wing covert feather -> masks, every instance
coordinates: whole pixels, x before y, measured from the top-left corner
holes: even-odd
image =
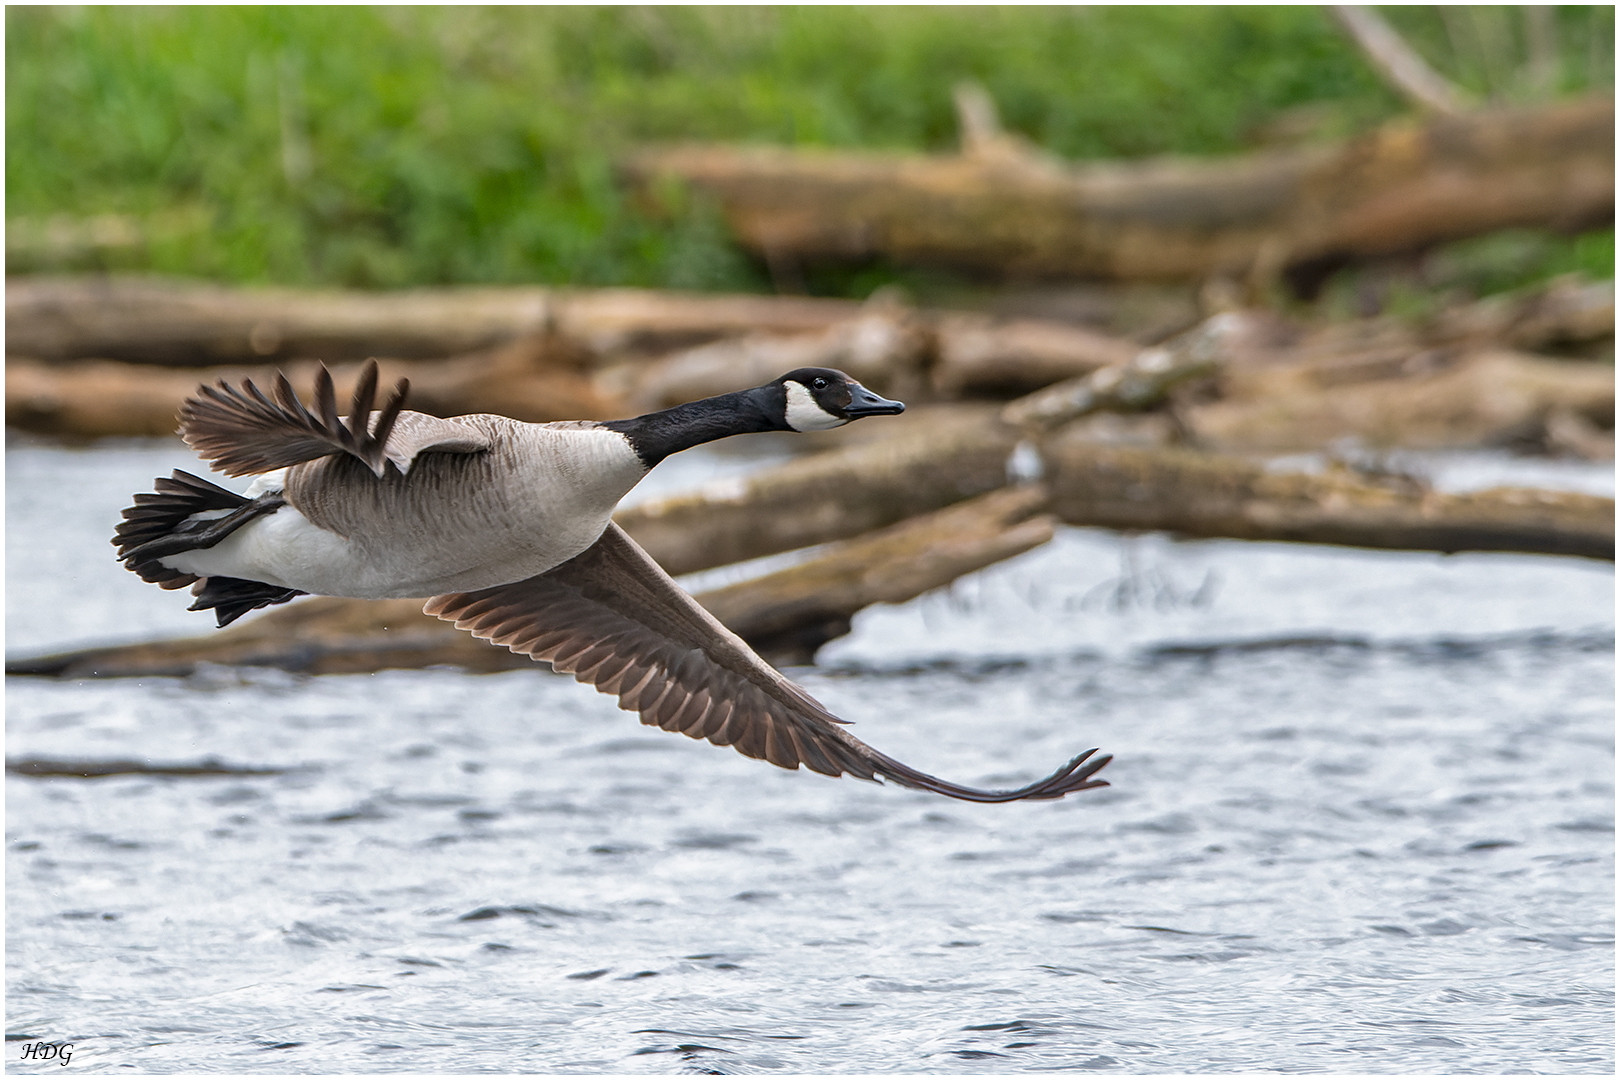
[[[841,722],[805,691],[774,670],[684,591],[617,525],[611,524],[591,548],[553,570],[509,585],[432,597],[423,610],[493,643],[530,656],[618,698],[620,708],[639,713],[642,723],[706,740],[792,770],[802,764],[820,774],[876,778],[969,801],[992,802],[1059,798],[1069,792],[1107,785],[1091,777],[1111,759],[1087,750],[1047,779],[1014,791],[985,791],[947,782],[917,771],[877,751],[844,730]]]

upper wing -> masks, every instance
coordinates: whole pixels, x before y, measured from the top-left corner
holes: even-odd
[[[276,373],[273,402],[248,379],[237,389],[220,380],[217,386],[200,386],[198,395],[187,399],[180,409],[181,433],[187,444],[227,476],[238,476],[268,472],[340,452],[354,455],[381,477],[389,460],[405,473],[417,453],[430,449],[457,452],[474,452],[490,448],[488,438],[455,422],[402,411],[410,383],[402,378],[379,413],[373,414],[378,378],[377,362],[370,360],[362,372],[345,422],[338,416],[331,374],[323,364],[316,377],[314,414],[304,407],[283,374]]]
[[[1105,756],[1081,767],[1097,751],[1089,750],[1043,781],[1012,791],[984,791],[939,780],[885,756],[841,729],[841,722],[801,688],[780,675],[690,597],[616,525],[612,524],[587,551],[551,571],[513,584],[430,598],[424,610],[480,637],[537,659],[619,698],[620,707],[640,714],[642,722],[722,745],[793,770],[801,763],[825,775],[851,774],[869,780],[879,775],[901,785],[980,803],[1059,798],[1072,791],[1107,785],[1091,777],[1111,759]]]

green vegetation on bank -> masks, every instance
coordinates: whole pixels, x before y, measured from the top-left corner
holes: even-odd
[[[940,150],[956,142],[952,85],[972,77],[991,90],[1007,126],[1070,159],[1240,151],[1264,140],[1341,135],[1404,111],[1319,7],[684,8],[201,7],[7,8],[6,56],[8,268],[100,265],[245,282],[383,287],[450,282],[542,282],[755,290],[768,288],[763,272],[728,242],[714,209],[696,202],[671,219],[651,218],[629,204],[613,181],[614,156],[645,140],[700,139]],[[1389,16],[1436,64],[1474,93],[1506,100],[1613,84],[1614,8],[1558,8],[1551,26],[1552,62],[1526,67],[1532,44],[1517,8],[1385,9]],[[1581,249],[1553,239],[1514,279],[1612,248],[1612,229]],[[870,272],[816,281],[830,291],[864,292],[884,277]]]

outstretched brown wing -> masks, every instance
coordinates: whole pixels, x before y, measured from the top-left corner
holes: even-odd
[[[895,783],[969,801],[990,802],[1059,798],[1072,791],[1107,785],[1092,778],[1111,758],[1090,759],[1096,750],[1086,751],[1047,779],[1015,791],[985,791],[938,780],[883,755],[843,730],[841,722],[801,688],[779,674],[689,596],[615,524],[589,550],[549,572],[512,584],[430,598],[424,610],[480,637],[537,659],[619,698],[620,707],[640,714],[643,723],[736,748],[742,753],[792,770],[803,764],[824,775],[850,774],[868,780],[881,776]]]
[[[315,381],[315,413],[302,405],[284,374],[276,373],[273,401],[248,379],[238,388],[223,382],[199,387],[198,395],[188,398],[180,408],[181,434],[189,446],[225,475],[238,476],[263,473],[337,453],[354,455],[381,477],[390,460],[404,473],[417,453],[429,449],[470,453],[490,447],[487,438],[457,422],[402,411],[410,383],[402,378],[381,410],[373,417],[378,379],[378,364],[371,360],[362,371],[346,419],[339,418],[331,374],[322,364]]]

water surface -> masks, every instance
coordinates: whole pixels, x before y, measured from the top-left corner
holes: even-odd
[[[638,725],[608,698],[538,669],[477,677],[443,670],[316,678],[214,667],[188,679],[8,683],[8,755],[232,762],[289,769],[274,777],[11,780],[7,786],[8,1032],[75,1043],[74,1070],[166,1072],[1192,1072],[1613,1072],[1613,568],[1589,561],[1504,555],[1453,556],[1141,537],[1065,528],[1054,543],[906,605],[870,609],[798,679],[878,747],[918,767],[974,785],[1018,786],[1090,745],[1115,753],[1110,788],[1049,804],[978,806],[876,785],[790,772]],[[8,458],[8,650],[14,653],[207,628],[182,596],[145,586],[112,562],[106,535],[129,494],[184,458],[166,444],[84,450],[22,449]],[[664,491],[751,466],[732,456],[692,453]],[[1601,469],[1543,464],[1554,483],[1602,490]],[[1474,459],[1469,484],[1491,483],[1492,459]]]

